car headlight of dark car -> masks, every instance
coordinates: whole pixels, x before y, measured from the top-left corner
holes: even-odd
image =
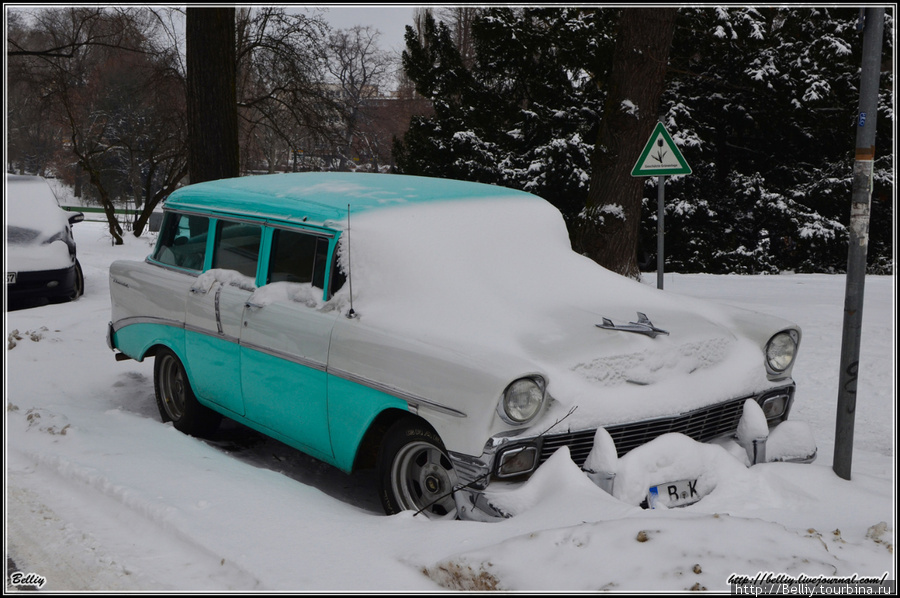
[[[544,402],[545,394],[545,383],[542,377],[535,376],[521,378],[511,383],[504,392],[499,411],[500,415],[507,423],[516,424],[523,424],[529,422],[540,412]]]
[[[779,374],[789,369],[793,363],[796,353],[799,341],[799,336],[795,330],[786,330],[773,335],[767,343],[765,351],[766,365],[770,373],[775,374]]]

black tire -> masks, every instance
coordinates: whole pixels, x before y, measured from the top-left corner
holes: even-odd
[[[221,415],[202,405],[197,401],[182,363],[174,352],[166,348],[159,348],[154,359],[154,383],[157,405],[163,422],[172,422],[175,428],[184,433],[194,436],[207,436],[217,429],[221,420]]]
[[[75,301],[83,295],[84,291],[84,278],[82,269],[78,260],[76,258],[75,267],[75,271],[76,277],[74,291],[72,296],[72,300]]]
[[[452,490],[458,486],[458,478],[442,442],[436,432],[420,419],[408,417],[397,421],[387,431],[379,453],[378,468],[379,494],[385,513],[390,515],[409,510],[423,513],[430,519],[455,519],[458,513]]]

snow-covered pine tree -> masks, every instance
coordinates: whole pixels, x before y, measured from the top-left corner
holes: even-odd
[[[846,241],[858,93],[861,41],[857,27],[858,9],[786,7],[782,8],[703,8],[682,10],[670,58],[670,77],[666,98],[670,130],[676,131],[694,175],[678,178],[667,183],[667,270],[720,272],[841,271],[846,267]],[[878,123],[877,172],[871,229],[870,263],[890,268],[892,207],[889,199],[893,183],[891,166],[892,94],[891,72],[886,72]],[[651,259],[655,250],[655,189],[646,189],[643,249]]]
[[[404,139],[395,145],[394,153],[399,168],[403,173],[451,177],[500,184],[533,192],[553,202],[570,221],[582,210],[586,197],[591,152],[604,96],[602,86],[608,72],[614,40],[610,33],[615,22],[615,11],[561,7],[557,8],[494,8],[482,10],[471,26],[477,56],[471,69],[465,68],[446,25],[427,18],[421,39],[409,28],[403,66],[420,94],[434,102],[434,116],[414,119]]]

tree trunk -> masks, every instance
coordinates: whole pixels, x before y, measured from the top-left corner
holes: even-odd
[[[644,179],[632,177],[631,171],[658,120],[659,103],[664,87],[667,63],[677,9],[644,8],[640,9],[624,8],[621,14],[606,103],[592,160],[592,173],[584,217],[576,232],[576,248],[605,267],[623,275],[636,278],[640,275],[637,258]]]
[[[239,176],[239,153],[236,84],[235,8],[188,8],[186,19],[187,91],[189,147],[189,178],[192,183]]]

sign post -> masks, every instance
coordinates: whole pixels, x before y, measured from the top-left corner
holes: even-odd
[[[874,171],[876,121],[881,68],[881,61],[885,8],[865,8],[863,14],[864,18],[863,59],[861,71],[855,157],[853,171],[848,256],[840,366],[833,469],[841,479],[850,480],[857,394],[869,223]]]
[[[664,262],[664,195],[665,177],[671,175],[678,175],[691,174],[691,170],[661,121],[656,126],[635,165],[631,173],[633,177],[658,176],[658,228],[657,251],[657,283],[658,289],[663,289]]]

